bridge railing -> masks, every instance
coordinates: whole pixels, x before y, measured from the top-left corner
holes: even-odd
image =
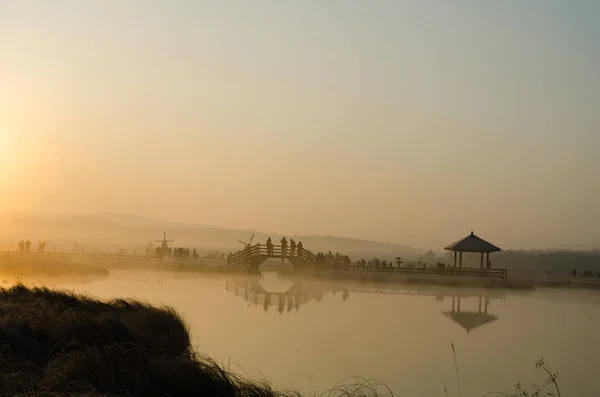
[[[270,250],[266,244],[257,244],[246,248],[230,255],[227,260],[227,264],[244,263],[256,256],[267,256],[273,258],[299,258],[308,262],[316,262],[316,255],[310,251],[303,248],[299,250],[297,246],[293,251],[289,246],[284,250],[281,245],[273,245]]]

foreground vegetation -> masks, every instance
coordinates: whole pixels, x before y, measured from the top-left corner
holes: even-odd
[[[148,396],[282,396],[296,394],[275,391],[267,384],[248,381],[225,371],[208,358],[197,355],[192,349],[188,329],[176,312],[169,308],[155,308],[135,301],[117,300],[107,303],[63,292],[52,291],[44,288],[29,289],[20,284],[9,289],[0,289],[0,395],[21,396]],[[372,384],[343,387],[334,393],[338,395],[367,395],[380,393]]]

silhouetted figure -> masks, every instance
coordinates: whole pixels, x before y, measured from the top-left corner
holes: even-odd
[[[572,272],[572,276],[575,277],[576,277],[577,273],[576,269],[573,269]]]
[[[19,252],[24,252],[24,247],[25,243],[24,240],[21,240],[18,245],[19,247]]]
[[[292,239],[290,239],[290,246],[291,256],[294,256],[296,248],[296,242]]]
[[[25,243],[25,252],[30,252],[31,243],[30,240],[27,240]]]
[[[298,252],[298,256],[301,256],[303,248],[302,242],[300,242],[302,241],[298,242],[297,247]]]
[[[286,256],[287,252],[287,240],[284,236],[281,240],[281,248],[282,256]]]
[[[268,257],[273,255],[273,246],[271,238],[269,237],[266,242],[267,250]]]

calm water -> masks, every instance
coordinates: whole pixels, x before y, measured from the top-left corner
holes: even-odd
[[[290,387],[306,391],[325,391],[346,378],[353,376],[377,379],[387,384],[400,396],[444,396],[445,385],[450,396],[457,396],[456,377],[451,343],[455,345],[462,396],[481,396],[492,391],[513,392],[516,381],[528,385],[543,383],[544,375],[534,369],[535,361],[542,357],[549,362],[553,371],[558,371],[562,396],[597,397],[600,393],[600,341],[600,294],[586,291],[540,290],[531,293],[495,292],[491,295],[481,290],[452,290],[396,285],[354,285],[294,279],[271,272],[255,277],[231,276],[195,276],[148,272],[135,275],[115,272],[110,278],[82,284],[54,285],[104,298],[127,297],[145,300],[151,303],[172,305],[180,311],[190,325],[196,347],[230,368],[255,378],[264,377],[279,387]]]

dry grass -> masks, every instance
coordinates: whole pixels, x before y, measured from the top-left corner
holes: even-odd
[[[99,265],[99,263],[89,263],[83,260],[72,258],[67,258],[9,253],[0,253],[0,277],[17,279],[22,278],[49,277],[96,277],[107,276],[109,273],[107,269]]]
[[[512,278],[502,279],[479,277],[436,275],[404,274],[351,271],[329,271],[313,270],[304,271],[304,275],[321,279],[347,281],[352,281],[372,283],[394,283],[408,285],[421,285],[447,287],[461,287],[510,289],[515,290],[531,290],[535,289],[535,284],[529,280]]]

